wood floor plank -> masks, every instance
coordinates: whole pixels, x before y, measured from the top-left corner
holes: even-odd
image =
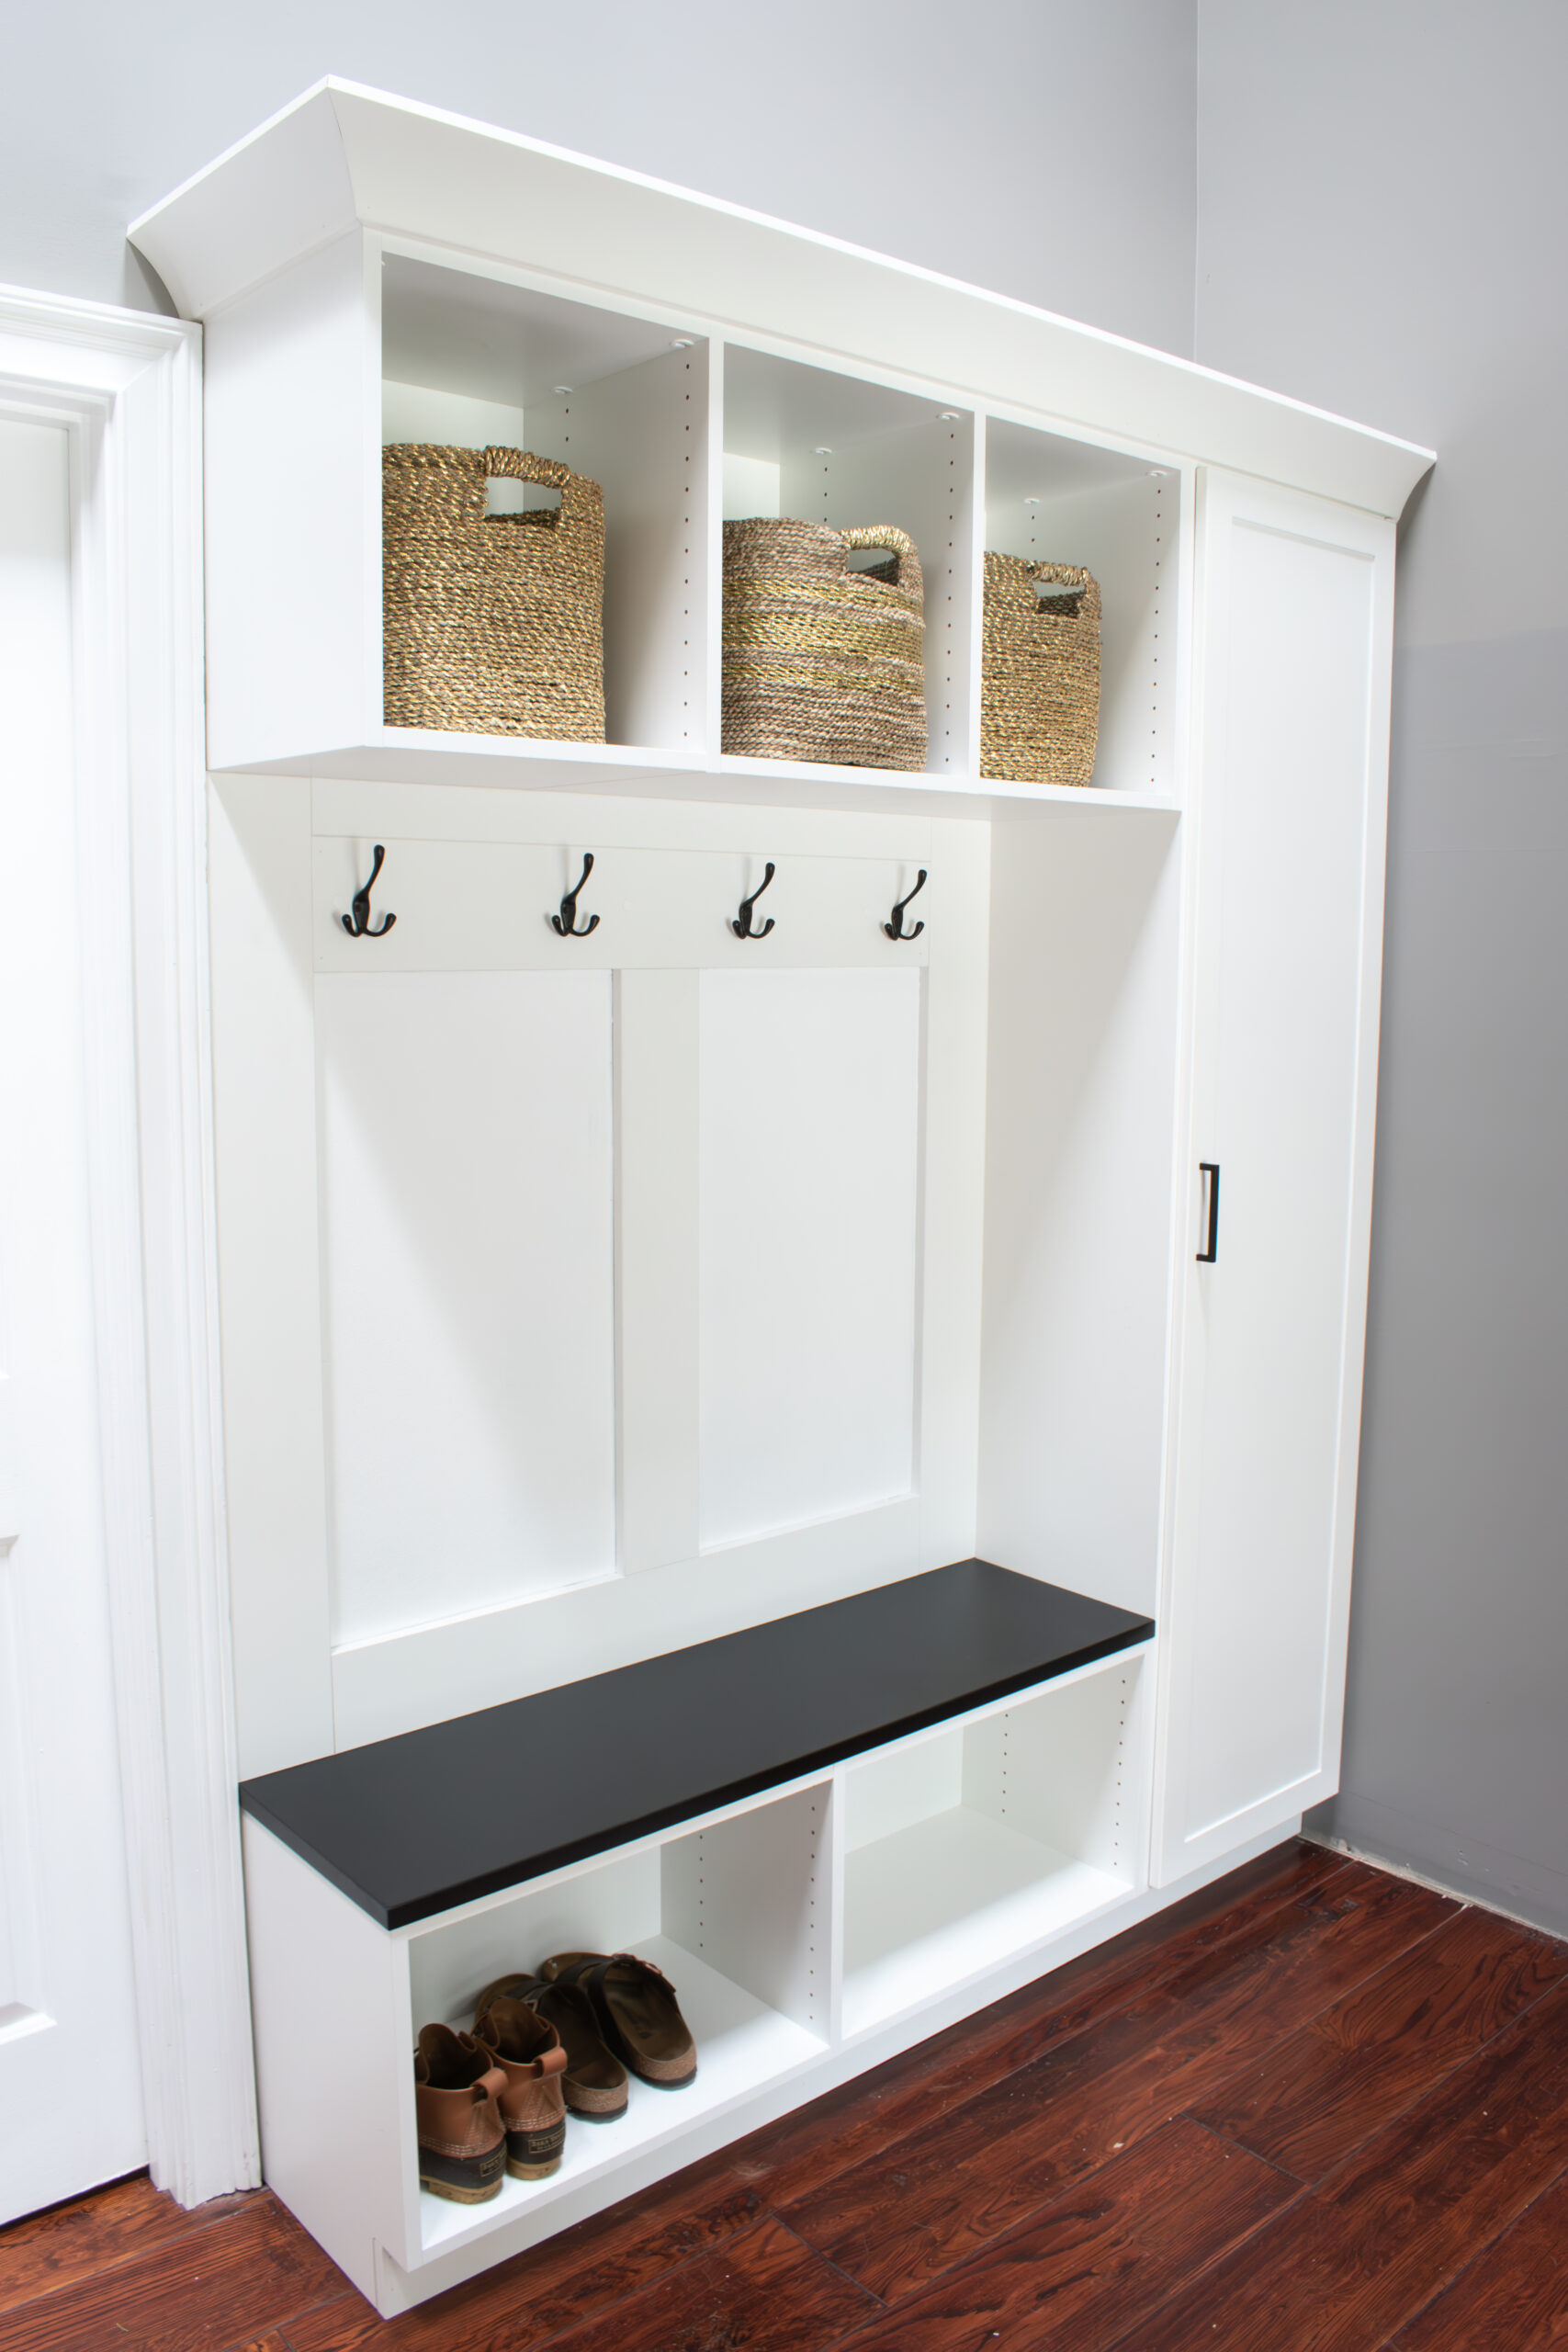
[[[1361,2148],[1342,2168],[1176,2298],[1139,2332],[1137,2352],[1367,2352],[1395,2333],[1568,2166],[1568,1985],[1554,1991]]]
[[[263,2196],[226,2218],[103,2272],[85,2286],[48,2295],[11,2312],[5,2325],[5,2352],[103,2352],[106,2346],[139,2347],[139,2352],[204,2352],[287,2324],[289,2316],[344,2290],[344,2275],[270,2197]]]
[[[754,2191],[737,2186],[717,2160],[710,2160],[500,2265],[417,2310],[383,2324],[366,2299],[353,2292],[289,2324],[290,2352],[355,2352],[372,2342],[392,2352],[490,2352],[491,2346],[525,2347],[582,2324],[697,2256],[714,2252],[755,2225],[763,2209]]]
[[[744,2345],[766,2352],[817,2352],[840,2342],[874,2306],[873,2299],[806,2245],[774,2216],[767,2215],[749,2231],[617,2305],[614,2311],[557,2339],[551,2352],[726,2352]]]
[[[1333,1884],[1370,1883],[1371,1874],[1323,1849],[1292,1839],[1045,1978],[660,2185],[628,2210],[596,2217],[441,2300],[442,2327],[451,2312],[450,2338],[417,2312],[399,2319],[388,2344],[480,2345],[510,2313],[519,2346],[531,2343],[610,2304],[671,2265],[750,2224],[764,2200],[815,2186],[917,2126],[921,2118],[985,2087],[1094,2017],[1122,2006],[1183,1964]],[[296,2352],[355,2352],[382,2330],[369,2304],[353,2298],[295,2328]]]
[[[1452,2283],[1387,2344],[1386,2352],[1548,2352],[1568,2344],[1568,2174],[1564,2175],[1471,2262]]]
[[[1010,2346],[1105,2352],[1195,2273],[1256,2229],[1300,2192],[1278,2169],[1226,2144],[1190,2121],[1179,2118],[1050,2204],[1032,2221],[847,2339],[843,2352],[944,2352],[982,2346],[992,2336]]]
[[[1318,2181],[1353,2149],[1568,1974],[1568,1947],[1480,1910],[1469,1908],[1268,2052],[1229,2085],[1224,2096],[1196,2110],[1214,2129],[1308,2182]]]
[[[736,2176],[779,2207],[809,2193],[1036,2059],[1046,2051],[1134,2002],[1201,1955],[1245,1937],[1273,1932],[1262,1924],[1289,1910],[1325,1900],[1325,1890],[1368,1886],[1376,1875],[1325,1850],[1294,1840],[992,2006],[737,2144],[729,2157]]]
[[[187,2212],[141,2173],[0,2228],[0,2314],[193,2233],[241,2209],[260,2193],[254,2191],[214,2200]]]
[[[887,2301],[906,2296],[1031,2216],[1052,2197],[1195,2102],[1208,2099],[1270,2044],[1434,1930],[1458,1905],[1422,1889],[1371,1874],[1344,1895],[1334,1882],[1318,1904],[1269,1917],[1161,1983],[1152,1993],[878,2154],[782,2209],[806,2240]]]

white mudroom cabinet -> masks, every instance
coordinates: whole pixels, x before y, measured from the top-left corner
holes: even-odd
[[[228,1517],[264,2160],[272,2185],[385,2312],[406,2307],[739,2134],[1094,1943],[1284,1835],[1337,1781],[1355,1493],[1375,1098],[1395,520],[1431,453],[1007,300],[513,135],[334,81],[312,91],[134,224],[132,238],[205,336],[213,1033]],[[405,441],[529,448],[604,487],[605,741],[552,742],[384,723],[380,450]],[[556,1949],[634,1947],[662,1959],[698,2032],[698,2086],[645,2098],[547,2179],[468,2209],[419,2189],[409,2049],[428,2018],[466,2023],[479,1984]],[[928,754],[919,773],[727,755],[721,746],[722,522],[758,514],[902,528],[921,556]],[[1100,716],[1093,781],[1077,789],[988,778],[980,755],[984,553],[1087,566],[1102,595]],[[554,1836],[551,1792],[584,1748],[621,1760],[627,1783]],[[293,2058],[311,2018],[333,2021],[344,2079],[304,2078]]]

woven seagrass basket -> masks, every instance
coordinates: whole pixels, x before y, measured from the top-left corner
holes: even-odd
[[[602,620],[604,528],[600,486],[559,464],[513,448],[404,444],[383,450],[384,712],[387,724],[569,741],[604,741]],[[492,515],[486,514],[487,481],[500,475],[558,488],[559,509]]]
[[[981,775],[998,779],[1072,786],[1089,785],[1096,759],[1100,691],[1100,596],[1092,574],[1079,567],[1043,563],[987,551],[984,557],[981,726]]]
[[[926,752],[926,715],[923,695],[923,583],[918,553],[908,535],[888,526],[840,530],[794,518],[756,518],[724,523],[722,749],[728,753],[902,769],[922,769]],[[850,568],[849,555],[861,548],[886,548],[887,560],[864,571]]]

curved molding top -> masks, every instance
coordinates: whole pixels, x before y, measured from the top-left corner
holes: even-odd
[[[897,259],[513,132],[334,78],[322,81],[131,224],[129,237],[159,273],[183,314],[201,319],[301,256],[360,228],[443,249],[451,256],[539,273],[646,308],[696,334],[761,336],[1028,414],[1057,427],[1112,436],[1161,455],[1218,464],[1396,517],[1435,453],[1130,341]]]

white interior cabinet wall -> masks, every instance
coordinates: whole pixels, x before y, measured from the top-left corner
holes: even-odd
[[[1348,509],[1213,472],[1202,486],[1201,802],[1196,927],[1195,1065],[1179,1272],[1181,1341],[1179,1435],[1168,1582],[1167,1715],[1156,1873],[1165,1883],[1331,1792],[1337,1786],[1366,1304],[1386,813],[1393,525]],[[1195,1182],[1195,1160],[1217,1166],[1219,1177]]]
[[[982,1555],[1154,1615],[1160,1594],[1173,1157],[1179,1034],[1178,982],[1184,867],[1181,836],[1173,818],[1142,810],[1113,815],[1086,808],[992,825],[992,980],[988,1039],[985,1310],[977,1533]]]

